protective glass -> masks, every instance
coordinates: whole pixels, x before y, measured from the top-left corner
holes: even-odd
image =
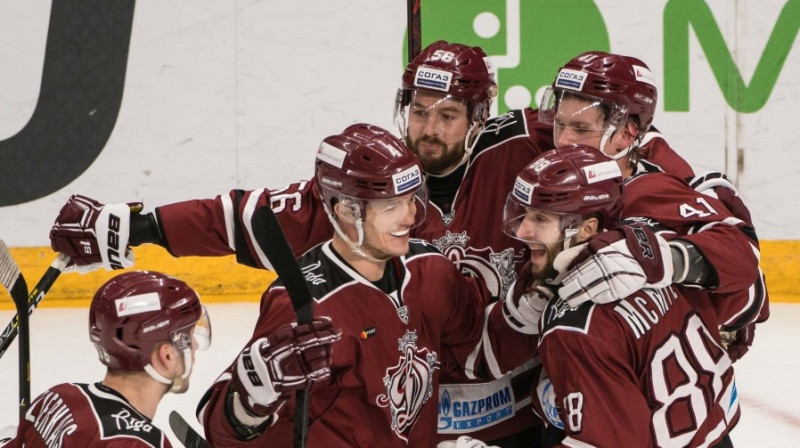
[[[428,193],[424,180],[422,184],[415,192],[389,199],[365,201],[347,197],[343,197],[343,203],[357,205],[357,216],[365,219],[369,213],[375,217],[370,219],[373,226],[378,232],[393,232],[410,224],[410,228],[418,227],[424,221],[427,215]],[[411,222],[410,216],[414,216]]]
[[[428,134],[442,135],[461,126],[468,120],[468,104],[465,100],[446,94],[439,95],[433,93],[399,89],[395,112],[395,123],[405,139],[410,134],[417,135],[421,134],[416,130],[428,129]]]
[[[544,93],[539,113],[539,121],[554,126],[554,136],[557,140],[560,135],[569,132],[577,137],[578,141],[595,136],[601,135],[610,126],[618,128],[624,125],[628,118],[628,110],[627,106],[611,103],[598,98],[579,93],[566,90],[555,90],[550,87]]]
[[[507,198],[504,208],[502,230],[506,235],[530,245],[537,244],[549,246],[563,241],[574,236],[581,221],[581,215],[575,214],[552,213],[523,205],[510,194]]]
[[[192,337],[197,343],[197,349],[203,351],[207,350],[210,346],[212,337],[211,322],[206,307],[203,305],[201,317],[196,323],[183,328],[172,331],[170,334],[171,341],[176,350],[181,351],[188,349],[192,347]]]

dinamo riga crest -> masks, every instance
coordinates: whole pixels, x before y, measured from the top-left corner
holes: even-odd
[[[443,253],[459,270],[464,275],[483,278],[490,293],[496,297],[504,297],[516,278],[515,264],[523,259],[521,254],[515,255],[513,249],[508,248],[500,252],[493,252],[491,248],[478,249],[466,246],[470,237],[465,232],[453,233],[447,231],[444,237],[432,241],[433,245]]]
[[[392,428],[401,439],[407,441],[407,434],[413,426],[423,406],[433,394],[433,379],[435,371],[438,367],[438,356],[435,352],[431,352],[426,348],[419,349],[416,344],[418,337],[415,331],[407,330],[404,336],[398,340],[399,344],[398,350],[402,353],[398,365],[386,369],[386,374],[383,379],[387,394],[377,396],[376,403],[382,407],[387,407],[391,410]]]

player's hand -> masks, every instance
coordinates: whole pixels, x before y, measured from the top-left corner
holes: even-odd
[[[500,448],[494,445],[487,445],[486,443],[468,436],[461,436],[455,440],[450,440],[439,442],[436,447],[439,448]]]
[[[507,295],[503,305],[503,314],[508,324],[517,331],[524,334],[532,335],[539,334],[539,322],[542,314],[549,300],[553,298],[554,294],[550,289],[540,285],[535,285],[522,290],[519,288],[512,288]]]
[[[756,323],[752,323],[735,332],[721,332],[721,337],[723,345],[727,351],[732,362],[735,362],[742,358],[750,348],[753,343]]]
[[[61,252],[70,257],[73,269],[83,273],[102,267],[108,270],[127,268],[133,266],[133,254],[128,246],[131,214],[142,211],[142,204],[138,203],[105,205],[87,197],[74,194],[61,209],[50,231],[51,246],[54,251]]]
[[[321,317],[306,325],[289,324],[279,327],[273,335],[256,340],[239,355],[233,375],[233,384],[246,410],[252,415],[263,416],[276,413],[288,399],[290,392],[299,389],[309,389],[314,385],[328,379],[331,373],[330,368],[333,343],[341,338],[341,329],[334,327],[330,319],[326,317]]]
[[[576,255],[567,251],[566,256],[574,256],[562,281],[562,286],[558,291],[560,297],[566,300],[569,305],[574,308],[588,301],[602,304],[620,300],[644,287],[661,288],[671,285],[674,271],[671,251],[668,242],[647,226],[631,225],[622,225],[616,229],[596,235],[586,244],[585,249]],[[563,266],[565,261],[559,260],[560,254],[554,260],[554,266]]]
[[[0,447],[6,446],[16,437],[17,433],[17,429],[18,429],[16,425],[12,425],[4,427],[0,430]]]

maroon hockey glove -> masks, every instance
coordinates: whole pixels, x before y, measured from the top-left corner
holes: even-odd
[[[130,231],[130,218],[132,213],[139,213],[142,209],[142,203],[119,204],[105,205],[87,197],[79,195],[73,195],[60,211],[50,232],[51,247],[56,251],[69,256],[74,266],[81,272],[87,272],[102,266],[108,270],[125,268],[133,266],[133,256],[128,247]]]
[[[674,271],[671,251],[667,242],[661,237],[655,234],[650,227],[638,225],[622,225],[616,229],[596,235],[589,240],[584,249],[577,252],[573,250],[564,251],[554,259],[554,266],[568,266],[566,274],[562,277],[562,286],[559,290],[559,296],[567,301],[571,307],[576,307],[587,301],[598,303],[607,303],[619,300],[644,287],[661,288],[671,285]],[[571,256],[571,260],[558,259]]]
[[[257,416],[265,416],[276,413],[288,399],[290,392],[299,389],[308,389],[330,377],[330,368],[333,343],[341,338],[341,329],[334,327],[330,319],[326,317],[321,317],[306,325],[289,324],[278,327],[273,335],[256,340],[239,355],[233,375],[233,384],[242,404],[250,415]]]
[[[725,347],[732,362],[736,362],[744,356],[753,343],[756,323],[752,323],[735,332],[722,332],[721,335],[724,348]]]

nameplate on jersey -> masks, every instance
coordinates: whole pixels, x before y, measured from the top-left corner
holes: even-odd
[[[490,427],[511,418],[515,415],[515,399],[511,384],[510,374],[498,380],[490,383],[470,384],[440,384],[439,388],[438,419],[438,434],[456,434],[469,433]]]

